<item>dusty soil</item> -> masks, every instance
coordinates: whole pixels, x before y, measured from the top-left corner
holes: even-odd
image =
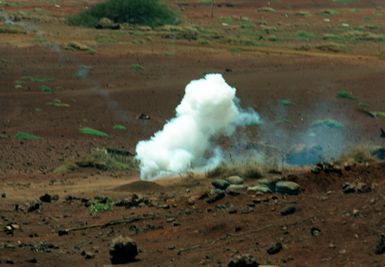
[[[385,255],[375,255],[375,247],[380,235],[385,233],[385,164],[378,162],[357,164],[339,174],[330,173],[312,174],[308,168],[294,171],[284,170],[281,176],[299,183],[304,191],[296,197],[275,194],[257,195],[245,192],[238,196],[227,195],[216,203],[208,204],[205,199],[195,199],[211,189],[210,178],[185,177],[150,183],[139,182],[138,172],[105,171],[89,169],[59,174],[53,170],[64,163],[84,158],[97,148],[111,147],[127,149],[134,152],[136,143],[151,136],[174,114],[174,109],[181,99],[186,83],[209,72],[220,72],[235,87],[244,107],[254,107],[265,121],[265,125],[245,130],[251,144],[262,140],[279,147],[291,146],[303,142],[302,136],[314,121],[332,117],[344,124],[343,130],[332,129],[319,134],[317,138],[340,150],[356,145],[384,146],[384,139],[380,138],[380,128],[385,126],[383,117],[374,118],[359,110],[359,103],[365,103],[371,111],[385,111],[385,41],[351,40],[338,40],[337,45],[344,48],[339,52],[325,51],[316,47],[331,43],[323,36],[365,29],[376,35],[384,34],[385,4],[379,0],[338,3],[331,1],[270,1],[275,12],[262,12],[260,8],[269,6],[268,1],[245,1],[218,1],[214,19],[210,19],[208,6],[200,1],[167,1],[172,7],[179,9],[184,23],[210,29],[233,39],[164,39],[155,30],[150,32],[140,30],[118,31],[76,28],[66,25],[65,18],[99,1],[0,1],[2,28],[6,17],[12,18],[23,33],[0,33],[0,193],[6,193],[0,200],[1,229],[14,222],[20,227],[12,232],[0,231],[0,263],[18,266],[102,266],[109,264],[108,250],[111,239],[119,235],[130,236],[136,240],[141,251],[134,266],[225,266],[234,255],[251,254],[261,263],[282,266],[384,266]],[[130,208],[114,206],[111,211],[91,215],[87,203],[97,196],[110,196],[115,203],[134,194],[149,200],[143,204]],[[371,192],[346,194],[342,192],[343,182],[365,182],[372,188]],[[56,202],[42,203],[39,209],[28,213],[28,207],[45,193],[60,196]],[[80,133],[80,127],[92,127],[108,133],[108,138],[91,137]],[[87,45],[90,51],[67,51],[64,45],[74,41]],[[42,138],[38,140],[20,140],[14,136],[19,132],[32,133]],[[335,96],[341,88],[350,91],[356,100],[339,99]],[[270,256],[265,249],[277,242],[283,243],[283,250]],[[298,209],[293,215],[281,216],[279,210],[292,204]],[[105,227],[81,228],[123,219],[128,222]],[[274,38],[265,34],[262,26],[277,27]],[[312,32],[317,37],[305,39],[297,37],[300,31]],[[67,235],[59,236],[58,230],[76,228]],[[127,130],[119,131],[112,129],[115,124],[125,125]],[[138,120],[140,113],[149,114],[151,120]],[[135,71],[131,64],[140,64],[145,68],[141,71]],[[330,15],[320,14],[326,10],[337,10],[338,14]],[[41,85],[49,86],[54,92],[41,91]],[[311,235],[311,228],[319,228],[319,236]],[[283,99],[292,101],[292,106],[282,106]],[[94,256],[86,260],[83,251],[89,252]],[[22,77],[46,78],[40,81]],[[83,198],[71,201],[68,196]],[[245,40],[234,44],[234,39]],[[248,179],[250,185],[256,181]]]

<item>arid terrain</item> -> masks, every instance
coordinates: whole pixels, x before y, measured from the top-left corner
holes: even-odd
[[[385,127],[385,2],[381,0],[274,0],[270,1],[240,0],[235,1],[217,0],[211,18],[209,1],[189,0],[164,1],[181,15],[181,24],[156,28],[125,26],[118,30],[81,28],[68,25],[66,18],[100,1],[92,0],[0,0],[0,265],[29,266],[110,266],[109,250],[112,239],[120,235],[134,238],[140,250],[136,260],[126,266],[227,266],[233,257],[248,254],[254,256],[260,265],[285,266],[385,266],[385,135],[379,131]],[[246,150],[272,147],[287,156],[290,149],[308,141],[322,145],[327,163],[292,168],[282,164],[268,165],[268,171],[244,177],[245,190],[213,191],[213,180],[231,175],[224,170],[206,174],[190,174],[149,182],[140,181],[133,159],[137,142],[148,139],[172,117],[188,83],[208,73],[222,73],[228,83],[236,88],[243,108],[252,107],[260,114],[263,124],[242,129],[230,140],[223,140],[223,146],[242,143],[233,153],[242,156]],[[297,183],[302,190],[293,195],[257,192],[245,189],[262,183],[261,178],[273,183],[284,180]],[[101,130],[106,136],[83,134],[84,127]],[[96,204],[112,205],[104,212],[92,212]],[[105,158],[111,156],[115,165],[111,167]],[[321,130],[311,130],[314,125],[321,125]]]

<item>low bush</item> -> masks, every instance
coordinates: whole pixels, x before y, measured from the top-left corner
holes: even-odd
[[[68,18],[70,24],[75,26],[96,27],[99,23],[100,19],[107,18],[116,23],[126,23],[139,25],[158,26],[168,24],[174,24],[179,20],[175,13],[170,10],[166,5],[160,2],[160,0],[108,0],[108,1],[94,5],[89,9],[79,14],[72,16]]]

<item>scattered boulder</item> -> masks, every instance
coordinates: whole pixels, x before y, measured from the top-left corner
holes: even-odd
[[[280,211],[281,216],[285,216],[295,213],[297,209],[296,208],[295,206],[287,206],[283,208]]]
[[[150,120],[151,118],[149,115],[142,113],[138,115],[137,118],[139,120]]]
[[[231,184],[230,186],[226,188],[226,193],[230,195],[234,195],[233,196],[241,194],[241,193],[247,189],[247,186],[242,184]]]
[[[385,235],[381,235],[378,239],[376,244],[375,249],[374,251],[376,255],[384,254],[385,252]]]
[[[366,193],[371,191],[371,187],[365,183],[361,182],[349,183],[351,182],[345,182],[342,187],[342,191],[347,194],[350,193]]]
[[[301,192],[301,188],[300,185],[294,182],[290,181],[280,181],[276,183],[276,192],[278,193],[290,195],[297,195]]]
[[[259,179],[257,180],[258,184],[267,186],[268,187],[269,187],[272,192],[275,192],[276,188],[274,187],[276,187],[276,183],[281,180],[279,179],[281,178],[276,177],[274,178],[265,178]]]
[[[215,202],[225,197],[225,193],[221,190],[214,190],[211,194],[206,201],[206,202],[210,204]]]
[[[217,189],[224,190],[231,185],[230,184],[228,181],[227,181],[223,179],[215,179],[211,184]]]
[[[87,251],[85,251],[85,250],[81,252],[81,256],[82,256],[86,259],[92,259],[96,256],[95,255],[93,252]]]
[[[56,201],[60,198],[59,197],[58,195],[51,195],[47,193],[46,193],[39,198],[40,200],[40,201],[48,203],[51,203]]]
[[[128,237],[124,237],[120,236],[114,239],[113,239],[109,250],[110,256],[110,260],[112,264],[123,264],[131,262],[133,262],[138,254],[138,250],[136,242],[132,239]]]
[[[41,202],[33,202],[31,203],[30,203],[28,208],[27,211],[30,212],[40,212],[42,207],[42,206]]]
[[[239,255],[234,258],[229,262],[228,267],[258,267],[259,265],[259,264],[255,258],[252,256],[247,254],[245,255]]]
[[[244,179],[238,176],[231,176],[227,178],[226,177],[226,181],[230,183],[232,185],[240,185],[244,183]]]
[[[283,249],[282,243],[280,242],[278,242],[272,245],[267,248],[267,252],[270,256],[271,255],[275,254],[279,252]]]
[[[310,231],[311,235],[314,236],[319,236],[321,234],[321,230],[320,229],[316,227],[312,227]]]
[[[251,192],[260,193],[272,193],[273,191],[267,186],[262,184],[258,184],[258,185],[248,187],[247,190]]]

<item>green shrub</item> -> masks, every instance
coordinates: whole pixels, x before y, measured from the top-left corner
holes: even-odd
[[[90,135],[98,137],[108,137],[108,134],[99,130],[93,129],[94,128],[85,127],[78,130],[83,134]]]
[[[95,5],[89,9],[77,15],[72,16],[68,19],[70,24],[77,26],[95,27],[101,18],[107,18],[111,20],[115,23],[125,23],[141,25],[156,26],[167,24],[175,24],[179,18],[164,4],[159,1],[161,0],[107,0],[106,2],[100,3]]]
[[[112,210],[113,204],[114,204],[111,198],[109,197],[98,197],[94,199],[96,200],[92,202],[90,206],[90,212],[92,215],[96,215],[99,213],[106,212]]]
[[[350,100],[354,100],[355,98],[352,94],[352,93],[344,89],[341,90],[337,92],[337,97],[340,98],[348,99]]]
[[[40,137],[30,133],[20,132],[18,132],[15,136],[16,139],[23,140],[37,140],[42,138]]]

